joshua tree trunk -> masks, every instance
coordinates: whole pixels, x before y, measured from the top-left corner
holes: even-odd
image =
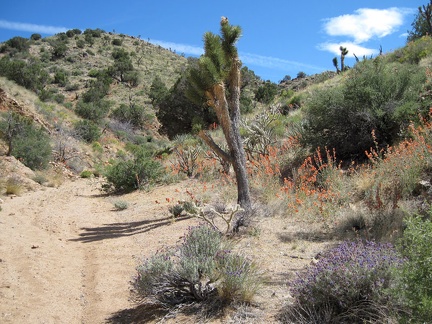
[[[233,165],[237,183],[238,199],[238,203],[244,210],[251,210],[251,203],[250,194],[246,164],[246,157],[239,129],[240,119],[240,91],[241,87],[240,74],[241,63],[238,57],[237,50],[234,44],[240,36],[241,30],[239,26],[230,26],[227,19],[222,16],[221,25],[222,37],[216,36],[210,33],[205,33],[205,53],[201,58],[200,65],[200,69],[191,74],[191,82],[193,86],[189,96],[191,98],[206,99],[206,104],[214,109],[223,132],[228,146],[228,152],[225,151],[216,144],[208,133],[200,130],[199,135],[214,151],[220,157]]]

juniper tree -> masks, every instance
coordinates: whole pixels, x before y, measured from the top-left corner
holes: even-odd
[[[241,35],[241,27],[230,25],[227,18],[221,17],[221,36],[208,32],[204,34],[204,53],[199,60],[198,68],[191,70],[189,76],[190,86],[186,94],[192,101],[209,106],[214,110],[227,142],[228,150],[226,151],[216,144],[209,133],[203,129],[198,131],[198,135],[219,157],[233,165],[237,183],[238,201],[239,205],[246,210],[251,210],[251,203],[246,164],[246,157],[239,129],[240,118],[241,62],[235,45]]]

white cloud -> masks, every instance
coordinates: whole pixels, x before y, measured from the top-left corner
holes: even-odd
[[[174,50],[178,53],[183,53],[198,56],[202,55],[204,52],[202,47],[194,46],[183,44],[176,43],[163,41],[159,40],[151,40],[149,41],[153,44],[158,45],[164,48]]]
[[[404,16],[413,12],[412,9],[400,8],[394,8],[382,9],[378,9],[362,8],[355,11],[355,14],[349,14],[327,19],[326,23],[324,25],[324,29],[327,34],[331,36],[347,36],[353,38],[355,43],[363,43],[375,37],[382,38],[394,32],[403,24]]]
[[[243,63],[247,65],[256,66],[273,69],[288,71],[294,69],[306,69],[319,71],[323,70],[323,68],[302,63],[283,59],[260,55],[248,53],[239,53],[240,58]],[[157,40],[150,40],[150,42],[156,45],[159,45],[167,49],[175,50],[178,53],[183,53],[191,55],[198,56],[202,55],[204,52],[202,47],[194,46],[183,44],[176,43]]]
[[[5,29],[16,30],[36,33],[47,34],[58,34],[56,33],[64,32],[68,30],[68,28],[57,26],[51,26],[32,24],[28,23],[14,22],[4,20],[0,20],[0,28]]]
[[[244,53],[240,53],[240,58],[242,62],[248,65],[258,66],[266,68],[281,70],[288,71],[295,69],[307,69],[311,70],[322,71],[323,68],[302,63],[283,59],[266,56],[257,55],[257,54]]]
[[[360,58],[364,56],[368,56],[375,55],[379,53],[379,49],[372,49],[358,45],[358,44],[351,42],[342,42],[340,43],[323,43],[318,45],[318,49],[330,52],[338,56],[340,55],[340,46],[341,46],[345,47],[348,51],[347,57],[354,57],[354,54],[358,57]]]

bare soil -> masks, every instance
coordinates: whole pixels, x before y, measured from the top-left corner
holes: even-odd
[[[75,178],[66,181],[57,188],[38,186],[17,196],[2,196],[0,216],[0,323],[116,323],[149,322],[184,323],[197,322],[197,318],[180,314],[174,318],[155,318],[159,314],[144,310],[131,299],[131,280],[140,261],[163,247],[175,245],[191,225],[196,225],[200,221],[195,218],[180,217],[174,220],[168,212],[168,206],[174,201],[184,198],[185,191],[198,190],[200,185],[194,180],[156,188],[149,192],[140,191],[121,196],[108,196],[101,194],[99,180]],[[286,217],[259,217],[255,220],[250,230],[238,238],[237,248],[251,257],[259,264],[265,277],[265,284],[248,314],[233,310],[219,318],[207,319],[208,322],[221,323],[266,323],[277,322],[276,314],[289,299],[288,282],[294,273],[310,263],[313,257],[331,242],[310,230],[310,225],[291,220]],[[119,200],[126,201],[130,205],[126,210],[116,211],[113,203]]]

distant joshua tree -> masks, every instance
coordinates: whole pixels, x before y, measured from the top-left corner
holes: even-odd
[[[342,72],[349,68],[344,64],[345,57],[348,53],[348,51],[346,47],[340,46],[339,51],[340,49],[341,54],[340,58],[341,64],[341,68],[339,69],[337,56],[333,58],[333,64],[335,67],[338,74],[341,72]]]

